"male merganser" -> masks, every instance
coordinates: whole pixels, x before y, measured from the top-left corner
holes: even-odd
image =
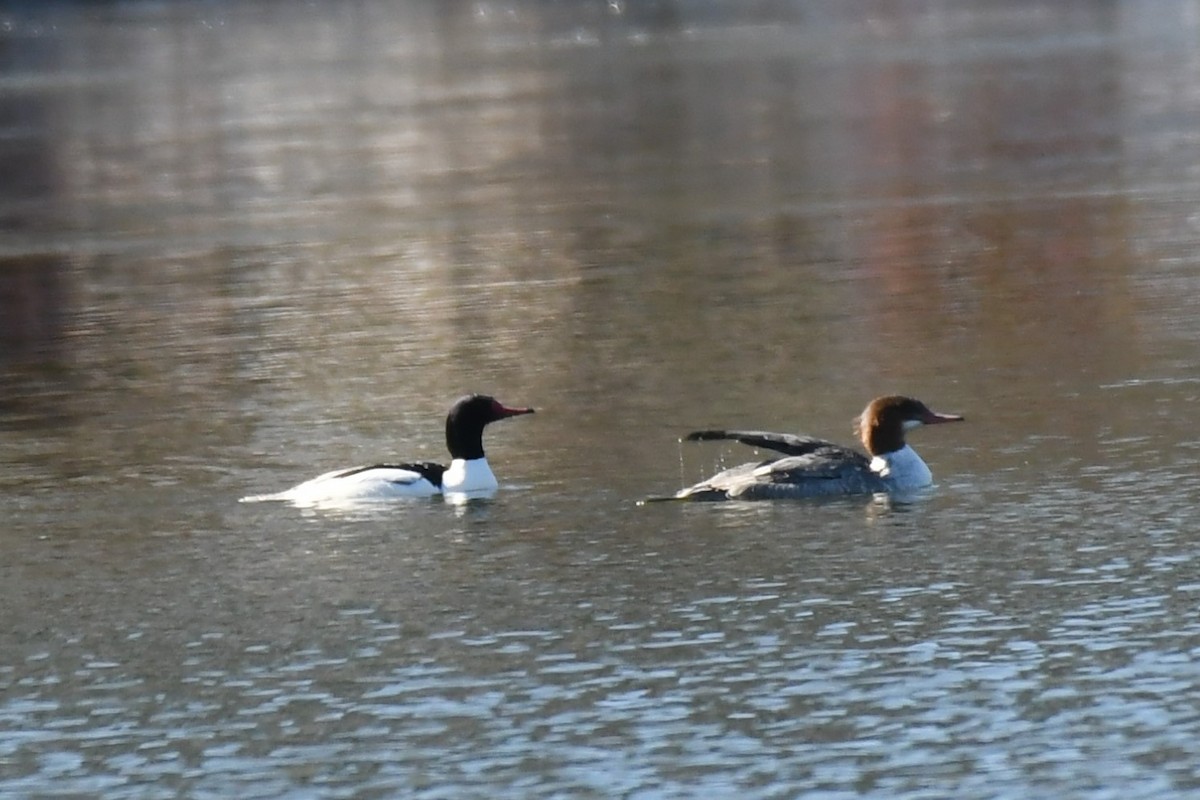
[[[927,465],[905,441],[906,432],[922,425],[938,424],[963,420],[963,416],[935,413],[918,400],[901,396],[883,396],[873,400],[856,420],[857,433],[869,456],[852,449],[808,436],[752,431],[705,430],[693,432],[686,437],[688,441],[734,440],[756,447],[784,453],[784,457],[733,467],[665,499],[694,500],[728,500],[797,499],[859,494],[892,493],[918,489],[932,484],[932,475]]]
[[[458,399],[451,407],[446,420],[446,441],[452,460],[449,467],[430,462],[379,464],[331,471],[279,493],[244,497],[241,502],[273,501],[290,501],[298,505],[314,505],[343,502],[430,497],[440,494],[455,498],[490,496],[499,486],[486,458],[482,444],[483,429],[488,423],[515,416],[535,413],[533,408],[509,408],[488,395],[472,394]]]

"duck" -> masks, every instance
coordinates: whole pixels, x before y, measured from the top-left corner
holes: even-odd
[[[869,494],[899,494],[929,487],[934,479],[930,468],[905,439],[907,433],[919,427],[964,421],[963,415],[932,412],[922,401],[898,394],[875,397],[856,419],[856,430],[865,452],[806,435],[740,430],[700,430],[687,434],[686,441],[733,440],[750,446],[780,453],[780,457],[735,466],[668,497],[649,499],[703,501],[801,499]]]
[[[240,502],[284,501],[306,506],[404,498],[430,498],[440,495],[453,500],[492,496],[498,488],[498,483],[485,454],[482,441],[484,428],[491,423],[508,418],[535,413],[534,408],[506,406],[490,395],[476,393],[463,396],[452,403],[446,418],[446,443],[451,459],[449,466],[434,462],[422,461],[372,464],[329,471],[281,492],[243,497]]]

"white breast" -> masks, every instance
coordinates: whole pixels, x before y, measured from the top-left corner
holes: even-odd
[[[473,497],[488,497],[498,489],[498,483],[485,457],[469,460],[455,459],[443,475],[442,484],[445,495],[451,501]]]

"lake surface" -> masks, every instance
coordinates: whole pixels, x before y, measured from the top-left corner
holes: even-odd
[[[1200,441],[1194,422],[1200,390],[1200,4],[1119,2],[469,3],[312,2],[22,3],[0,13],[0,795],[25,798],[316,797],[1163,798],[1200,792]],[[969,421],[911,436],[939,482],[920,503],[636,504],[756,455],[742,446],[677,442],[700,426],[800,431],[852,443],[851,420],[875,394],[908,393]],[[489,428],[485,444],[502,487],[494,499],[458,507],[431,500],[327,512],[237,501],[357,462],[444,459],[443,418],[451,400],[473,390],[539,411]]]

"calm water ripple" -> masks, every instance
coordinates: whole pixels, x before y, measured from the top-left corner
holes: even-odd
[[[1196,403],[1200,90],[1197,3],[1050,3],[683,3],[188,2],[18,5],[0,16],[0,551],[0,795],[6,797],[485,798],[1162,798],[1200,793],[1200,635]],[[797,430],[850,442],[850,419],[875,393],[906,391],[967,416],[968,424],[912,436],[940,483],[918,501],[637,506],[751,455],[745,448],[680,444],[684,432],[708,426]],[[437,500],[324,511],[235,502],[344,464],[442,457],[446,403],[471,389],[539,409],[526,425],[490,428],[486,446],[503,488],[495,499],[456,508]]]

